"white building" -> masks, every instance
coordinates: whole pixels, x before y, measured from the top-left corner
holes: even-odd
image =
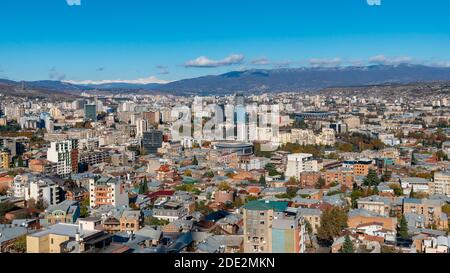
[[[149,131],[149,121],[145,119],[140,119],[136,121],[136,136],[137,138],[141,138],[143,137],[143,133]]]
[[[71,140],[65,140],[63,141],[51,142],[50,147],[47,151],[47,158],[50,162],[57,163],[57,175],[67,175],[72,172],[72,168],[71,151],[76,148],[74,144],[75,142]]]
[[[59,197],[59,187],[56,183],[49,179],[41,179],[36,181],[31,181],[28,186],[28,188],[25,192],[25,200],[27,201],[33,199],[36,201],[41,200],[47,205],[55,205],[60,202]]]
[[[121,183],[119,179],[110,177],[100,177],[98,180],[90,179],[89,183],[90,205],[91,208],[104,205],[110,205],[116,207],[125,206],[129,204],[128,194],[126,191],[123,183]]]
[[[297,179],[301,179],[300,178],[301,173],[306,172],[314,172],[319,171],[318,163],[317,160],[312,160],[313,155],[311,154],[297,153],[299,154],[292,154],[288,155],[288,160],[285,175],[287,178],[294,177]]]

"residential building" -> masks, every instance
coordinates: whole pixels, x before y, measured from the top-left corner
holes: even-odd
[[[313,154],[308,154],[301,153],[297,154],[292,154],[288,155],[288,160],[285,175],[287,178],[294,177],[298,180],[300,180],[301,174],[301,173],[306,172],[315,172],[319,171],[318,164],[317,160],[312,160]]]
[[[93,208],[104,205],[110,205],[116,207],[125,206],[129,204],[128,193],[126,192],[124,184],[117,178],[107,177],[103,176],[97,179],[91,178],[89,181],[90,207]]]

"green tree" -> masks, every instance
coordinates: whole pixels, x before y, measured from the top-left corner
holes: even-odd
[[[266,184],[266,180],[264,175],[261,175],[259,179],[259,184],[265,186]]]
[[[277,170],[275,165],[271,163],[268,163],[267,165],[266,163],[265,170],[269,172],[269,176],[276,176],[280,174]]]
[[[355,182],[353,185],[353,189],[351,195],[351,202],[352,208],[357,208],[357,200],[364,195],[363,191]]]
[[[415,195],[414,188],[412,185],[409,196],[411,198],[415,198]]]
[[[153,217],[149,216],[151,217],[145,217],[144,219],[144,223],[145,225],[154,226],[164,226],[168,224],[170,222],[167,220],[161,220],[157,218]]]
[[[318,238],[322,240],[326,241],[331,244],[335,237],[339,235],[344,229],[348,227],[347,221],[348,217],[346,212],[343,208],[337,207],[333,207],[330,209],[328,209],[323,212],[320,221],[320,226],[318,230]]]
[[[344,243],[341,249],[340,250],[341,253],[355,253],[355,247],[349,235],[346,235],[345,238]]]
[[[85,218],[89,216],[89,207],[90,203],[89,198],[85,198],[82,202],[80,208],[80,216],[81,218]]]
[[[409,237],[408,227],[406,219],[404,215],[403,214],[400,220],[398,231],[398,235],[399,234],[401,238],[406,239],[410,238]]]
[[[214,176],[214,172],[210,170],[206,172],[205,172],[203,176],[206,177],[213,178]]]
[[[148,186],[148,182],[147,177],[144,177],[142,184],[144,185],[142,185],[143,189],[143,194],[147,193],[149,190]]]
[[[194,156],[194,157],[192,161],[192,165],[198,165],[199,164],[197,159],[195,155]]]
[[[380,184],[380,180],[376,172],[376,170],[372,169],[370,169],[368,174],[364,180],[363,179],[363,184],[366,186],[378,186]]]

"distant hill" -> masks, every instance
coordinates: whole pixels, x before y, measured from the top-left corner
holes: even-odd
[[[446,81],[450,81],[450,68],[445,68],[431,67],[419,65],[408,65],[389,66],[379,65],[375,66],[361,67],[325,68],[293,68],[266,70],[250,70],[238,72],[232,72],[216,76],[208,76],[178,81],[166,84],[159,87],[160,91],[170,91],[178,93],[202,93],[217,94],[232,93],[237,91],[250,92],[262,92],[305,91],[318,90],[330,87],[358,86],[383,84],[390,83],[400,83]]]
[[[425,65],[400,64],[402,65],[378,65],[359,67],[313,68],[288,68],[267,70],[261,69],[256,69],[241,71],[235,71],[219,75],[212,75],[177,81],[165,84],[142,84],[112,83],[97,85],[75,85],[64,82],[55,81],[14,82],[6,80],[0,80],[9,85],[17,85],[21,84],[29,88],[33,88],[78,93],[82,91],[95,92],[95,90],[108,91],[112,93],[166,93],[182,95],[191,94],[214,94],[221,95],[234,93],[238,91],[246,93],[271,92],[287,92],[314,91],[334,87],[368,86],[386,84],[403,84],[421,82],[429,82],[450,81],[450,68],[423,66]]]

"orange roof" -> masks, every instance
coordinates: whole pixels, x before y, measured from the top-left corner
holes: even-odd
[[[0,183],[12,183],[14,179],[12,177],[6,176],[4,177],[0,177]]]
[[[170,170],[170,169],[169,165],[161,165],[159,169],[158,170],[158,171],[165,172],[169,172]]]
[[[261,188],[260,187],[252,186],[253,187],[248,187],[247,190],[248,193],[252,193],[257,194],[261,192]]]

